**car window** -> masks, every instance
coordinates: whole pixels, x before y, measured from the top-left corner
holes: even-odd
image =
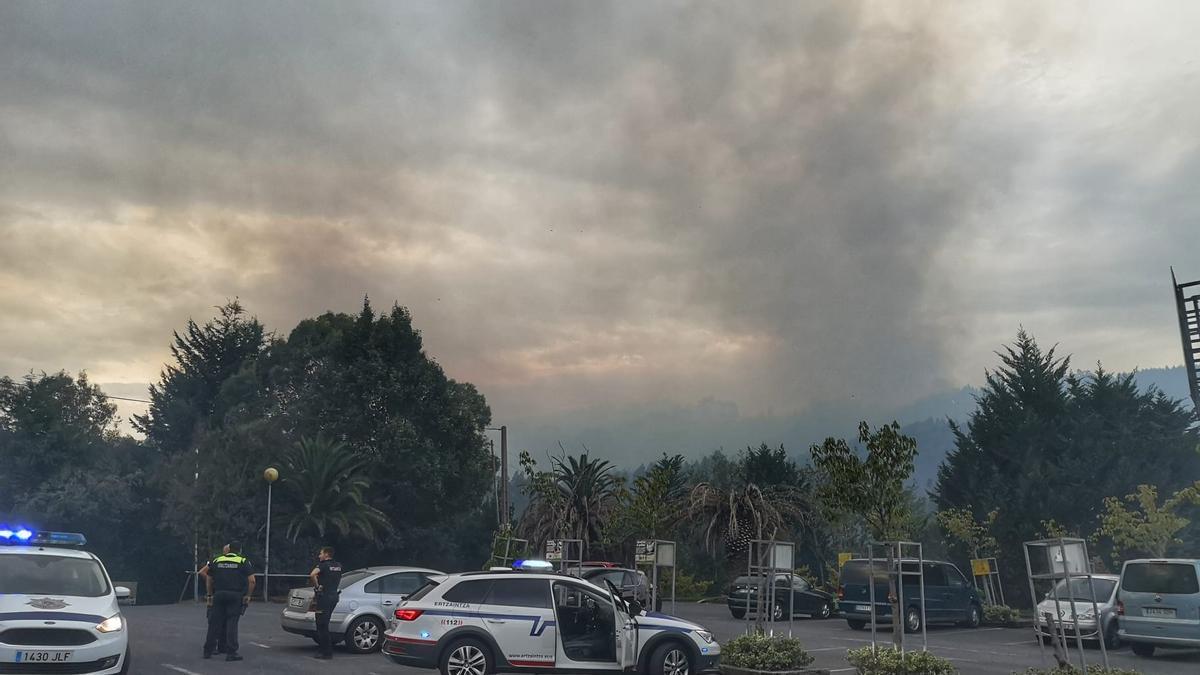
[[[947,576],[946,572],[941,565],[926,563],[924,570],[925,577],[924,582],[926,586],[936,586],[943,587],[948,585]]]
[[[1200,584],[1197,579],[1195,566],[1190,563],[1147,562],[1126,564],[1121,580],[1122,591],[1168,594],[1194,594],[1200,591]]]
[[[495,579],[492,584],[491,590],[484,604],[538,608],[550,608],[550,591],[548,581],[541,579]]]
[[[485,599],[493,581],[486,579],[473,580],[463,581],[446,591],[442,597],[444,601],[466,604],[481,604]]]
[[[587,579],[603,588],[606,580],[619,587],[625,584],[625,573],[620,570],[606,570],[606,571],[589,575]]]
[[[423,582],[423,577],[417,573],[409,572],[403,573],[392,574],[382,578],[382,593],[389,595],[407,595],[415,591],[420,588]]]
[[[810,587],[807,581],[801,578],[797,577],[794,580],[793,588],[797,590],[804,591],[809,590]]]
[[[109,591],[108,582],[101,566],[94,559],[47,555],[0,554],[0,594],[22,594],[91,597],[105,596]]]
[[[625,572],[623,578],[624,579],[623,584],[626,586],[640,586],[638,578],[636,574],[632,572]]]
[[[600,605],[612,604],[612,600],[607,593],[602,595],[595,589],[588,589],[576,584],[554,583],[553,594],[555,606],[573,608],[582,607],[588,599]]]
[[[964,587],[969,584],[963,574],[953,565],[944,565],[942,567],[947,579],[949,586],[954,587]]]
[[[429,578],[422,587],[409,596],[408,601],[416,601],[422,599],[430,592],[440,584],[436,581]]]
[[[358,570],[349,572],[343,575],[339,583],[339,591],[346,589],[351,585],[371,576],[374,573],[363,570]],[[368,590],[364,589],[367,592],[373,592]]]
[[[1112,580],[1096,578],[1089,579],[1085,578],[1072,578],[1069,587],[1066,579],[1058,582],[1049,597],[1057,596],[1060,600],[1071,599],[1083,601],[1091,601],[1093,587],[1095,592],[1095,601],[1106,602],[1112,595],[1116,582]]]

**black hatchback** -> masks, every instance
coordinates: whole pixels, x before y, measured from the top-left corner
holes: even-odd
[[[833,595],[813,588],[805,579],[792,574],[776,574],[775,578],[774,601],[770,609],[770,618],[777,621],[786,619],[798,614],[824,619],[830,617],[835,609]],[[767,577],[761,576],[743,576],[737,578],[727,592],[727,604],[732,616],[737,619],[745,618],[748,612],[754,615],[758,610],[758,591],[765,588]]]

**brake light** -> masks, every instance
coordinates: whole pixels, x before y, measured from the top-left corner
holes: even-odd
[[[1125,607],[1123,601],[1118,600],[1117,605],[1117,613],[1120,617],[1125,615]]]
[[[845,600],[845,591],[844,586],[839,586],[837,590],[837,596],[839,600]]]
[[[396,618],[402,621],[416,621],[426,611],[418,609],[405,609],[401,608],[396,610]]]

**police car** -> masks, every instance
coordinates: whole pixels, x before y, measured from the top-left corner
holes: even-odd
[[[396,609],[381,652],[396,664],[439,670],[444,675],[484,675],[495,672],[634,672],[650,675],[686,675],[715,670],[721,650],[713,635],[695,623],[653,612],[645,613],[637,602],[625,602],[609,582],[604,588],[574,577],[555,573],[549,563],[538,561],[518,562],[513,568],[434,577]]]
[[[0,673],[84,673],[105,675],[129,672],[128,630],[118,604],[118,598],[129,597],[129,589],[114,587],[102,563],[95,556],[79,549],[87,543],[82,534],[36,531],[23,527],[11,528],[0,526]]]

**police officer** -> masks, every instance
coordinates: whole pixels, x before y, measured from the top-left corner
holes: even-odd
[[[249,602],[256,586],[252,566],[246,558],[240,555],[240,547],[237,543],[229,545],[229,552],[214,559],[209,565],[206,581],[210,610],[207,635],[203,650],[203,657],[210,659],[221,633],[225,635],[226,661],[240,661],[238,637],[238,625],[243,609]]]
[[[316,627],[319,651],[313,658],[325,660],[332,659],[332,644],[329,628],[331,616],[339,598],[339,587],[343,569],[341,564],[333,560],[334,550],[332,546],[325,546],[319,552],[317,565],[310,574],[309,578],[315,590],[316,618]]]
[[[226,651],[224,630],[218,633],[214,654],[224,654]],[[205,562],[198,572],[199,576],[205,580],[206,588],[208,587],[208,578],[210,571],[210,567],[213,561],[217,556]],[[212,609],[210,598],[207,609],[206,620],[211,619]],[[225,544],[222,549],[221,555],[230,553],[230,544]],[[211,593],[209,595],[211,599]]]

